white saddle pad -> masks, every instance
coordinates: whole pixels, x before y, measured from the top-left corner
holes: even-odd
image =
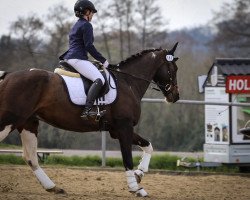
[[[86,95],[82,79],[80,78],[71,77],[63,75],[61,75],[65,82],[68,89],[69,95],[72,102],[77,105],[85,105],[86,103]],[[110,104],[116,99],[117,93],[116,86],[113,78],[109,73],[107,70],[106,73],[108,80],[110,79],[109,84],[110,89],[108,93],[104,96],[98,99],[98,105],[105,105]],[[95,105],[97,105],[97,104],[95,101]]]

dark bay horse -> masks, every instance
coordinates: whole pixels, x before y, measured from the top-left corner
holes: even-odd
[[[0,141],[2,141],[9,133],[15,129],[19,130],[23,146],[23,158],[31,168],[39,181],[47,191],[57,193],[64,193],[63,189],[58,188],[39,166],[36,152],[37,150],[37,139],[39,120],[42,120],[53,126],[63,129],[73,131],[82,132],[99,131],[99,124],[94,120],[85,120],[80,117],[83,106],[78,106],[71,103],[68,97],[67,90],[61,77],[57,74],[43,70],[37,69],[35,70],[27,70],[8,73],[0,72]],[[108,125],[108,130],[112,138],[119,140],[129,191],[135,193],[139,196],[147,196],[147,192],[139,186],[142,176],[147,172],[151,156],[153,149],[151,143],[144,139],[134,132],[134,127],[139,121],[141,110],[141,100],[152,80],[159,87],[168,102],[176,102],[179,98],[179,93],[177,85],[177,69],[176,60],[178,59],[173,57],[178,43],[177,42],[171,50],[161,49],[155,49],[145,50],[119,63],[116,69],[112,69],[117,79],[117,85],[118,91],[116,101],[112,104],[103,106],[106,111],[104,118]],[[132,150],[132,145],[138,145],[143,151],[142,159],[137,170],[133,171]]]

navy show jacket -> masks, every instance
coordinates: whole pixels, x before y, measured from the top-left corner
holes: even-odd
[[[87,53],[88,53],[94,58],[102,63],[103,63],[107,60],[98,52],[93,44],[94,41],[93,30],[92,24],[85,19],[80,18],[74,25],[71,30],[69,34],[69,50],[59,57],[61,59],[73,59],[88,60],[88,56]]]

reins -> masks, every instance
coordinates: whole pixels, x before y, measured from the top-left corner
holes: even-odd
[[[155,84],[154,82],[144,78],[136,76],[132,74],[127,73],[122,71],[118,68],[117,69],[109,68],[108,69],[108,70],[122,74],[130,76],[136,79],[139,79],[150,83],[154,83]]]
[[[155,83],[155,82],[141,77],[122,71],[117,67],[116,69],[112,68],[108,68],[108,70],[122,74],[129,76],[136,79],[142,80],[149,83],[149,84],[153,84],[160,88],[161,87],[166,88],[166,86],[159,83]],[[155,87],[152,87],[150,88],[160,92],[161,90]],[[169,84],[167,85],[170,85],[169,89],[166,89],[166,91],[169,91],[171,89],[171,85]],[[163,63],[159,66],[161,67],[164,63]],[[172,77],[170,77],[170,80],[172,80]],[[169,75],[171,76],[170,72]]]
[[[122,74],[129,76],[133,78],[142,80],[149,83],[149,84],[153,84],[159,87],[159,86],[163,86],[164,85],[159,85],[153,81],[151,81],[147,79],[140,77],[136,76],[132,74],[127,73],[120,70],[119,68],[117,69],[108,68],[108,70]],[[160,92],[161,90],[155,87],[152,87],[150,88]]]

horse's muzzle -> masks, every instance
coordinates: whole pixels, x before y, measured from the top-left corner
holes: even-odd
[[[179,100],[179,92],[178,87],[177,85],[173,85],[167,84],[165,87],[163,92],[168,102],[174,103]]]

